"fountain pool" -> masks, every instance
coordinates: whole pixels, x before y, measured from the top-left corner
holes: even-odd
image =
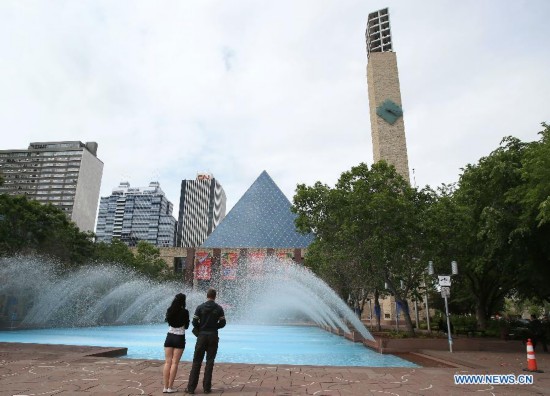
[[[220,344],[216,362],[221,363],[284,364],[293,365],[346,366],[389,367],[418,367],[414,364],[396,356],[379,354],[358,343],[354,343],[344,338],[327,332],[315,326],[284,326],[229,324],[220,331]],[[58,328],[0,331],[0,341],[5,342],[81,345],[124,347],[128,348],[127,358],[140,359],[164,359],[163,343],[167,328],[166,324],[150,324],[152,325],[108,326],[73,328]],[[191,362],[196,338],[189,331],[186,335],[187,343],[182,360]]]

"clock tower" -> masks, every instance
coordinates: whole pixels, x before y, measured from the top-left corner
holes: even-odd
[[[406,141],[396,55],[393,51],[388,7],[369,14],[366,35],[366,42],[368,59],[367,70],[367,78],[373,151],[374,162],[384,160],[395,167],[397,171],[406,181],[410,182]]]

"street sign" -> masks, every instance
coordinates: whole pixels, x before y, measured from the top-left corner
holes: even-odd
[[[441,295],[444,299],[446,297],[450,297],[450,286],[442,286],[441,289]]]
[[[450,288],[451,284],[451,276],[438,276],[439,282],[439,286],[444,287],[449,286]]]

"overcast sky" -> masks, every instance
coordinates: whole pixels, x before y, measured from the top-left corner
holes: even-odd
[[[322,182],[333,186],[341,173],[362,162],[373,164],[366,75],[365,29],[368,13],[388,6],[400,79],[410,167],[419,186],[457,182],[462,167],[493,151],[506,134],[528,141],[537,140],[541,122],[550,120],[550,1],[456,0],[410,1],[284,0],[72,1],[38,1],[4,0],[0,2],[0,149],[27,149],[29,142],[74,140],[99,142],[98,157],[105,163],[100,196],[107,196],[123,180],[137,187],[157,180],[178,212],[181,179],[195,179],[197,171],[211,171],[225,189],[230,209],[265,169],[291,201],[297,183]]]

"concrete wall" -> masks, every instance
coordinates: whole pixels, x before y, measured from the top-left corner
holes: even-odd
[[[372,138],[374,162],[385,160],[396,167],[396,171],[410,182],[404,123],[403,116],[399,117],[394,124],[390,124],[376,114],[376,110],[387,98],[402,107],[396,56],[395,52],[376,52],[370,54],[367,69],[367,77]]]
[[[77,224],[81,231],[94,231],[99,199],[99,195],[103,169],[103,162],[86,150],[85,148],[82,153],[81,163],[75,195],[71,219]]]
[[[381,353],[418,352],[424,350],[436,350],[449,351],[449,346],[448,339],[444,338],[406,338],[400,339],[380,338],[376,338],[376,341],[363,340],[363,344]],[[463,337],[463,338],[453,338],[453,351],[484,351],[507,352],[525,352],[525,347],[521,341],[505,341],[492,339]]]

